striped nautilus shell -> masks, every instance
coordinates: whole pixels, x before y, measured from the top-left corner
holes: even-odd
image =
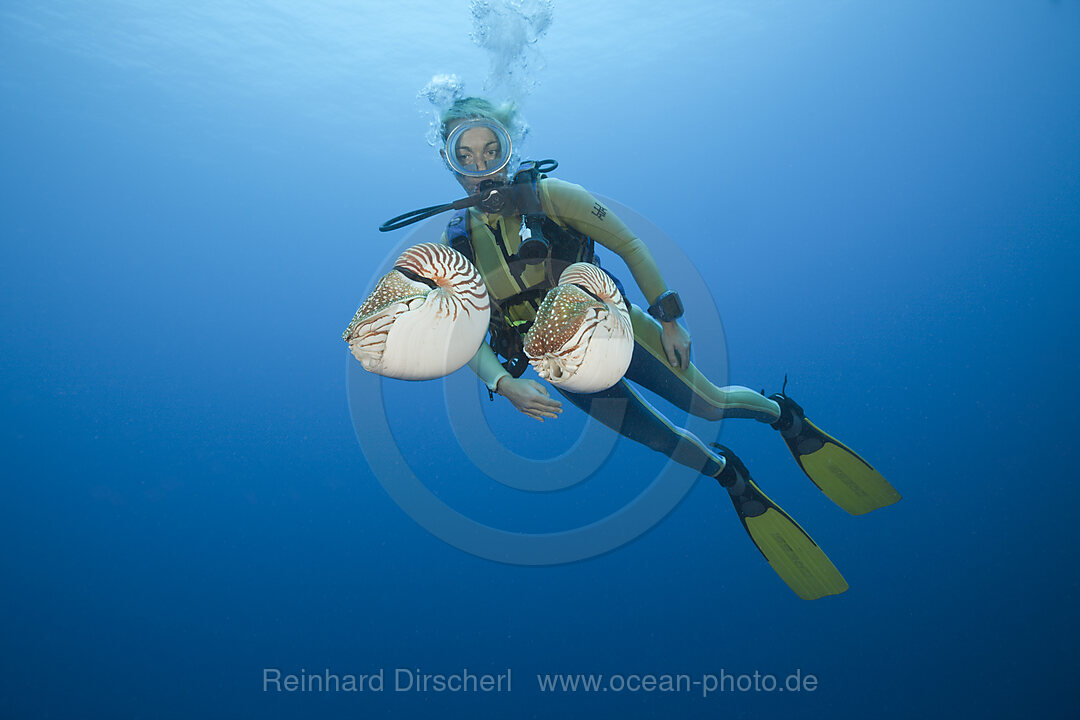
[[[389,377],[408,380],[423,380],[441,377],[457,370],[472,358],[483,341],[489,326],[490,306],[487,291],[480,274],[464,255],[444,245],[424,242],[409,248],[396,261],[395,268],[381,278],[372,294],[366,299],[343,334],[352,353],[366,370]]]
[[[633,331],[629,314],[624,306],[622,296],[612,279],[597,266],[587,263],[573,263],[561,274],[558,285],[546,294],[533,325],[526,336],[524,350],[530,362],[542,378],[569,391],[579,393],[593,393],[610,387],[620,380],[628,368],[634,349]]]

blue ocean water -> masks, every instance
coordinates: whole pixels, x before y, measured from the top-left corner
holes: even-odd
[[[609,553],[570,564],[527,566],[492,562],[442,542],[403,512],[373,471],[351,421],[348,353],[339,335],[404,233],[380,235],[377,224],[405,210],[455,199],[461,192],[424,139],[432,108],[416,94],[437,73],[455,73],[471,93],[484,94],[494,51],[477,46],[469,2],[75,2],[11,0],[0,9],[2,316],[3,478],[0,715],[11,718],[726,717],[1078,717],[1078,536],[1071,442],[1077,428],[1078,303],[1073,287],[1080,235],[1080,6],[1074,1],[915,2],[560,2],[516,78],[531,156],[559,158],[559,175],[630,208],[676,243],[711,289],[724,334],[695,339],[699,361],[739,384],[776,391],[782,379],[815,420],[864,453],[905,496],[899,504],[856,518],[835,507],[804,478],[773,431],[752,421],[725,422],[722,432],[763,486],[825,549],[852,586],[844,595],[804,603],[788,590],[751,545],[719,487],[702,481],[653,530]],[[410,466],[447,502],[489,525],[523,533],[570,529],[617,511],[655,478],[664,460],[624,442],[590,481],[554,494],[522,493],[481,475],[461,450],[442,383],[384,383],[385,411]],[[540,691],[538,673],[790,677],[815,677],[803,691]],[[541,457],[572,442],[587,424],[573,411],[540,426],[501,403],[483,408],[513,453]],[[385,674],[383,692],[279,692],[263,683],[267,668],[286,674]],[[512,674],[511,692],[395,691],[397,669],[424,674]],[[510,4],[535,15],[544,4]]]

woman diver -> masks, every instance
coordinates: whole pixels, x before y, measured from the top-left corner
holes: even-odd
[[[542,175],[556,164],[551,160],[512,166],[515,107],[472,97],[457,100],[441,117],[442,158],[470,198],[459,202],[441,241],[466,256],[479,271],[491,301],[491,344],[483,343],[468,364],[491,392],[507,399],[517,410],[539,421],[558,417],[563,407],[540,382],[520,377],[526,366],[523,337],[534,321],[543,300],[567,266],[579,262],[599,264],[593,248],[596,243],[620,255],[649,304],[647,312],[627,302],[633,333],[633,354],[623,377],[605,391],[580,393],[555,385],[563,397],[617,432],[716,480],[727,490],[745,530],[776,572],[804,600],[843,592],[849,586],[830,560],[799,525],[757,487],[743,463],[726,446],[707,446],[689,432],[676,426],[644,400],[631,383],[647,389],[688,412],[707,419],[752,418],[778,429],[802,469],[828,497],[852,514],[861,514],[901,499],[895,489],[854,452],[813,425],[796,402],[780,392],[768,397],[743,386],[715,387],[690,361],[691,336],[679,322],[684,310],[677,291],[668,288],[648,247],[608,208],[580,186]],[[381,228],[401,227],[400,216]]]

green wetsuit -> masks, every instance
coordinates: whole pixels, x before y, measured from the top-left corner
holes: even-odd
[[[559,390],[566,398],[622,434],[666,454],[681,463],[713,476],[724,467],[719,455],[687,431],[675,426],[653,407],[626,381],[634,381],[694,415],[715,420],[725,417],[745,417],[773,423],[780,415],[779,406],[755,391],[740,386],[716,387],[691,363],[686,370],[670,367],[662,344],[661,325],[635,305],[630,306],[635,342],[634,356],[625,378],[608,390],[588,396]],[[618,254],[630,270],[639,288],[650,303],[668,289],[647,246],[606,206],[580,186],[553,178],[544,178],[537,185],[542,208],[549,219],[589,236],[598,244]],[[547,262],[528,266],[506,261],[517,252],[520,241],[521,218],[517,215],[485,214],[473,208],[467,216],[476,265],[482,275],[492,300],[513,320],[531,320],[535,306],[525,303],[507,306],[503,303],[525,290],[553,287],[556,281]],[[492,391],[501,379],[509,375],[490,346],[484,343],[468,365]],[[619,397],[629,400],[628,410],[616,416],[605,416],[599,405],[593,407],[592,399]]]

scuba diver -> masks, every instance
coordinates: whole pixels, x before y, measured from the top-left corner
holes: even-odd
[[[468,364],[492,395],[501,395],[523,414],[540,421],[559,417],[563,405],[538,381],[521,377],[528,363],[525,338],[544,299],[568,265],[584,262],[599,266],[596,244],[619,255],[650,305],[646,311],[624,300],[633,333],[633,350],[624,376],[605,390],[585,394],[554,385],[562,397],[617,432],[714,479],[726,490],[745,530],[775,571],[801,597],[808,600],[845,591],[848,585],[834,565],[807,533],[756,485],[743,462],[726,446],[705,444],[683,428],[677,427],[643,398],[635,385],[653,392],[687,412],[706,419],[750,418],[776,428],[803,471],[825,495],[851,514],[862,514],[898,501],[901,495],[860,456],[809,421],[800,405],[782,391],[769,396],[741,386],[716,387],[690,362],[691,336],[679,321],[684,309],[677,290],[668,288],[648,247],[604,204],[578,185],[545,175],[558,165],[553,161],[525,162],[515,167],[511,132],[516,117],[513,105],[497,106],[479,97],[459,98],[441,117],[442,158],[469,196],[461,201],[407,213],[384,223],[380,230],[392,230],[441,212],[455,210],[441,241],[466,257],[479,272],[490,298],[490,344],[483,342]],[[620,289],[620,282],[604,270]]]

